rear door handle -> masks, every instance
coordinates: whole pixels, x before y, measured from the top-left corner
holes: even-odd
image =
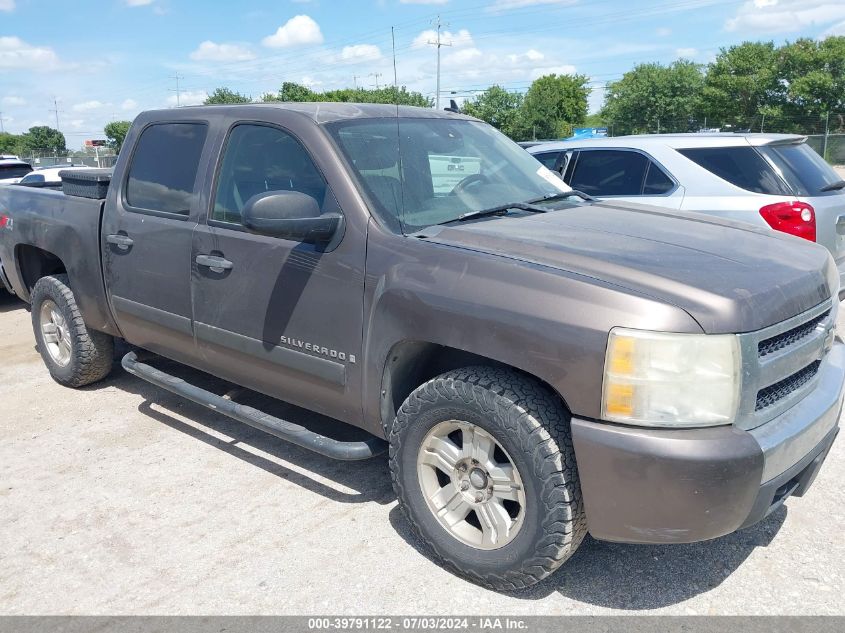
[[[106,239],[107,243],[114,245],[123,250],[127,250],[133,246],[134,242],[132,239],[125,235],[121,234],[110,234],[112,235],[107,235]]]
[[[234,268],[234,264],[230,261],[218,256],[204,255],[199,255],[194,259],[199,266],[208,267],[212,272],[221,273]]]

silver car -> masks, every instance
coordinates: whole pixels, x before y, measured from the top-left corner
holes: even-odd
[[[806,142],[806,137],[797,135],[715,133],[647,135],[551,142],[531,146],[527,150],[545,165],[560,174],[571,187],[597,197],[637,202],[714,215],[772,228],[822,244],[832,253],[840,272],[840,298],[845,297],[845,182]]]

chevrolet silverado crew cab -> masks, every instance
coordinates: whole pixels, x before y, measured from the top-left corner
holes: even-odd
[[[71,388],[93,383],[111,372],[116,339],[129,344],[121,365],[130,373],[245,423],[330,457],[362,460],[387,450],[395,493],[410,525],[442,566],[496,590],[526,587],[546,577],[571,556],[589,531],[596,539],[634,543],[680,543],[711,539],[753,524],[811,485],[837,433],[845,374],[845,355],[835,333],[840,278],[829,251],[806,240],[720,219],[629,203],[597,202],[573,190],[518,146],[484,123],[460,114],[394,106],[342,104],[268,104],[187,108],[143,113],[134,122],[112,175],[94,170],[63,172],[63,191],[12,186],[0,190],[0,253],[4,282],[30,305],[37,346],[53,378]],[[364,430],[360,438],[339,439],[220,396],[175,374],[172,360]]]

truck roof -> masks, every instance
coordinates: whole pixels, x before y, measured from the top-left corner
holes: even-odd
[[[199,112],[207,113],[227,110],[239,116],[255,116],[256,110],[271,109],[280,109],[299,113],[310,118],[319,124],[341,120],[375,118],[435,118],[477,120],[473,117],[449,111],[409,106],[399,106],[387,104],[330,102],[271,102],[261,103],[226,105],[184,106],[177,111],[195,114]],[[173,109],[148,112],[154,117],[160,114],[164,117],[172,116]]]

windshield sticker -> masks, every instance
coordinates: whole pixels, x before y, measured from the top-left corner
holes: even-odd
[[[564,183],[560,176],[559,176],[546,167],[541,165],[536,174],[557,188],[560,192],[566,192],[571,190],[569,186]]]

